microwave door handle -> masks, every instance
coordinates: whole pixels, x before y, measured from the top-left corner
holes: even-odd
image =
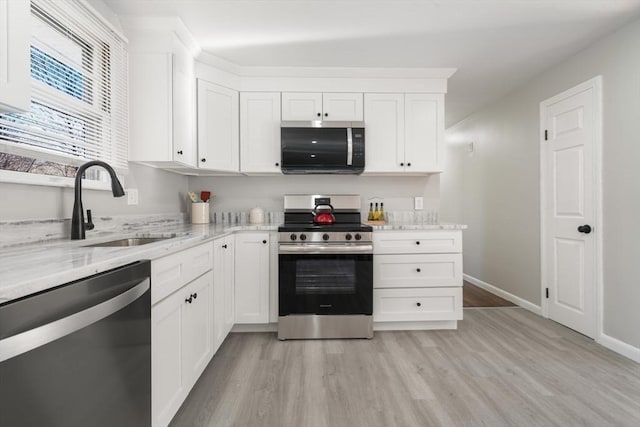
[[[348,126],[347,131],[347,166],[351,166],[352,165],[353,155],[353,147],[352,128]]]

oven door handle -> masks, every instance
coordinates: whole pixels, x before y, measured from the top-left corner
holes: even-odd
[[[297,254],[295,253],[304,254],[373,254],[373,244],[355,245],[346,244],[342,245],[293,245],[279,244],[279,254]]]
[[[150,280],[146,278],[135,286],[120,294],[108,300],[63,318],[4,339],[0,341],[0,362],[22,354],[70,334],[105,318],[131,304],[143,295],[150,287]]]

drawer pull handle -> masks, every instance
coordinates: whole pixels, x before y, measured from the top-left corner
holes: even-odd
[[[194,300],[197,299],[198,294],[196,293],[195,293],[192,295]]]
[[[185,303],[187,303],[191,304],[193,299],[193,295],[190,295],[189,298],[185,298]]]
[[[418,302],[415,304],[419,307],[422,305],[420,304],[422,303]]]
[[[420,270],[422,269],[418,268],[415,270],[419,273],[422,271]]]

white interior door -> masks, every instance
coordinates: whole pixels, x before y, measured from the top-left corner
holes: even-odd
[[[543,207],[542,211],[543,279],[548,290],[548,314],[550,318],[589,337],[596,337],[596,275],[598,262],[596,247],[596,238],[600,230],[595,226],[597,207],[595,171],[599,170],[594,163],[594,145],[598,136],[599,110],[596,95],[600,93],[594,85],[586,83],[541,103],[541,117],[544,133],[542,144],[542,163]]]

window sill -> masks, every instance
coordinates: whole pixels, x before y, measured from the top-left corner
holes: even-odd
[[[30,173],[0,170],[0,183],[6,183],[57,187],[70,188],[74,188],[75,184],[75,179],[66,177],[55,176]],[[87,180],[82,180],[82,189],[98,190],[111,191],[110,182]]]

